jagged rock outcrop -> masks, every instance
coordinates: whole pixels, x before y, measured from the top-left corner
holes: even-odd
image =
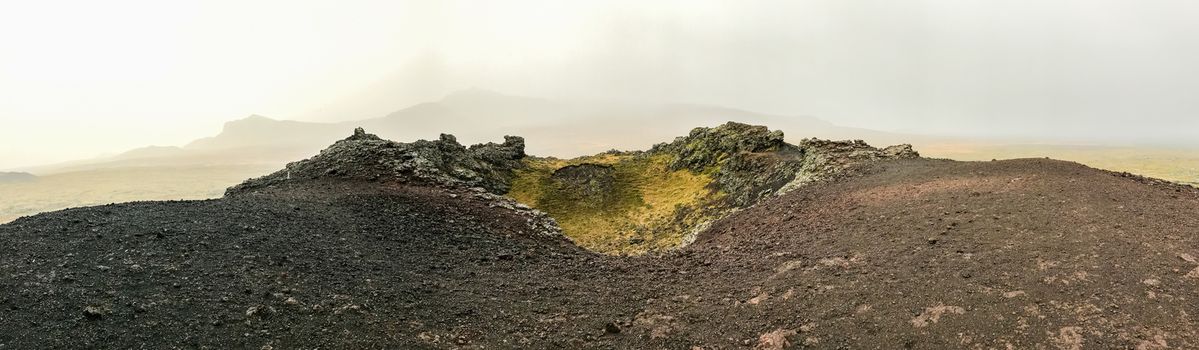
[[[880,149],[870,146],[861,140],[843,141],[834,141],[814,139],[803,139],[798,146],[803,152],[803,156],[800,167],[795,173],[792,179],[783,186],[777,189],[776,194],[782,194],[808,183],[821,180],[837,174],[848,167],[865,162],[888,159],[905,159],[918,158],[919,154],[908,144],[895,145]]]
[[[718,127],[700,127],[692,129],[689,135],[677,138],[672,142],[655,145],[648,153],[671,154],[674,158],[670,163],[671,170],[688,169],[700,172],[717,165],[735,154],[777,151],[789,147],[784,141],[784,135],[780,130],[771,131],[767,127],[730,122]]]
[[[444,187],[449,197],[467,196],[486,202],[488,206],[507,209],[525,218],[531,232],[549,236],[560,236],[561,232],[555,220],[542,212],[503,196],[509,189],[515,171],[523,167],[522,161],[525,157],[523,137],[507,136],[502,144],[488,143],[466,147],[458,143],[453,135],[442,134],[438,140],[420,140],[410,143],[390,142],[356,127],[353,135],[335,143],[312,158],[288,164],[286,168],[266,176],[248,180],[227,190],[225,196],[236,196],[286,184],[297,184],[309,181],[337,179]]]
[[[772,193],[781,194],[800,185],[830,176],[851,165],[870,160],[915,158],[920,156],[910,145],[896,145],[881,149],[873,147],[860,140],[846,141],[833,141],[813,139],[804,139],[798,146],[784,142],[784,133],[779,130],[770,131],[767,127],[730,122],[714,128],[702,127],[693,129],[688,136],[680,137],[672,142],[656,145],[649,153],[669,154],[672,158],[671,168],[713,173],[716,187],[727,194],[727,201],[734,207],[746,207]]]
[[[491,193],[502,194],[508,192],[514,170],[522,166],[521,160],[525,157],[523,137],[507,136],[502,144],[490,143],[466,147],[458,143],[453,135],[442,134],[438,141],[419,140],[408,144],[386,140],[357,128],[353,135],[335,143],[312,158],[288,164],[285,169],[266,176],[249,180],[227,190],[226,195],[234,195],[284,183],[333,178],[410,183],[416,184],[461,187],[480,187]]]

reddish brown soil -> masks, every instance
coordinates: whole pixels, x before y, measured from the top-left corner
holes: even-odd
[[[1193,188],[1119,176],[1068,162],[1031,159],[980,163],[921,160],[885,163],[866,170],[860,176],[828,185],[810,187],[730,217],[710,229],[690,250],[708,256],[714,266],[736,266],[738,272],[698,276],[697,280],[713,284],[746,302],[758,297],[756,305],[730,306],[721,311],[699,311],[717,314],[740,313],[763,332],[773,329],[798,331],[792,342],[823,348],[1119,348],[1199,348],[1199,261],[1199,196]]]
[[[426,188],[323,182],[210,201],[135,203],[68,210],[25,218],[0,227],[0,317],[0,349],[51,348],[596,348],[658,349],[795,348],[1199,348],[1199,191],[1110,173],[1067,162],[1034,160],[969,163],[933,160],[903,160],[875,164],[832,182],[810,186],[740,212],[713,225],[693,245],[660,257],[611,257],[584,252],[561,239],[529,234],[520,216],[461,194]]]

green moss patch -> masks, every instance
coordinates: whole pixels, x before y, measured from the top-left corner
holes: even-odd
[[[712,216],[705,207],[722,199],[724,194],[710,186],[714,179],[709,175],[686,170],[669,170],[669,164],[673,159],[667,155],[625,154],[605,154],[568,160],[548,158],[531,158],[526,160],[525,168],[517,172],[508,196],[548,213],[557,220],[564,233],[582,247],[595,251],[614,254],[638,254],[672,248],[680,244],[685,235]]]

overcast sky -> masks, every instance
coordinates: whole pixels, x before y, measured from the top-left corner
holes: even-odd
[[[90,157],[147,145],[177,145],[218,132],[223,122],[255,113],[283,119],[341,120],[373,117],[459,89],[477,87],[518,95],[703,103],[788,115],[811,115],[843,125],[934,134],[1049,137],[1063,140],[1171,142],[1199,139],[1199,2],[1150,0],[926,1],[442,1],[216,1],[38,1],[0,2],[0,169]]]

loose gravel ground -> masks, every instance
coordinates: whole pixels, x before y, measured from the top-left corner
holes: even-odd
[[[834,348],[1055,348],[1199,348],[1199,194],[1195,189],[1091,169],[1072,163],[1039,159],[986,162],[959,162],[918,159],[882,162],[852,170],[842,179],[805,187],[737,213],[712,225],[690,246],[659,256],[619,257],[586,252],[559,236],[545,236],[529,228],[527,217],[462,191],[353,181],[313,181],[215,200],[131,203],[66,210],[19,219],[0,228],[0,349],[95,348],[330,349],[353,348],[621,348],[633,349]]]

